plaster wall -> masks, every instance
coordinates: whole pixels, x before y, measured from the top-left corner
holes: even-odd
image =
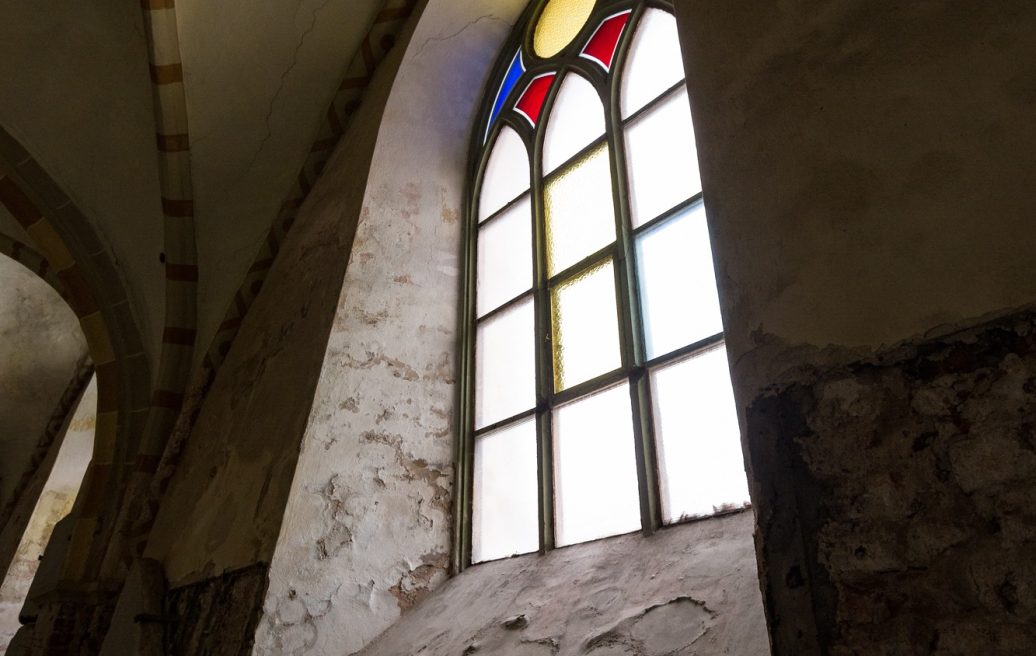
[[[297,223],[285,241],[262,291],[249,313],[202,406],[156,519],[144,556],[162,562],[170,589],[192,585],[227,572],[270,562],[285,509],[299,451],[327,347],[356,225],[360,213],[378,126],[399,58],[381,65],[364,102],[300,212]]]
[[[1014,500],[1032,497],[1028,387],[1030,312],[1020,310],[1036,299],[1034,212],[1036,73],[1036,6],[1019,0],[996,3],[813,1],[715,3],[685,0],[677,3],[736,397],[739,401],[752,493],[759,520],[758,549],[774,654],[1018,654],[1031,649],[1030,608],[1015,602],[1015,591],[1032,590],[1032,550],[1014,546],[1032,543],[1032,513]]]
[[[556,550],[542,556],[535,554],[474,566],[448,582],[361,652],[361,656],[395,656],[412,653],[430,656],[480,655],[507,656],[664,656],[689,654],[767,656],[769,651],[752,542],[753,515],[749,512],[668,528],[648,538],[638,535],[622,536]]]
[[[111,248],[131,301],[153,372],[161,339],[165,299],[163,269],[158,256],[163,251],[163,229],[147,54],[139,4],[110,0],[84,3],[73,0],[53,0],[44,9],[36,3],[7,0],[0,2],[0,76],[4,87],[0,99],[0,123],[27,148],[94,225],[95,230]]]
[[[317,128],[348,63],[381,5],[382,0],[302,0],[298,2],[215,2],[188,0],[176,4],[189,112],[199,265],[203,275],[199,281],[198,346],[196,357],[202,357],[290,189],[317,132]]]
[[[1036,6],[1023,0],[990,3],[818,1],[804,0],[773,3],[677,1],[678,9],[727,329],[728,349],[744,395],[762,386],[770,375],[747,370],[770,353],[769,345],[844,346],[867,350],[924,334],[938,327],[1026,304],[1036,297],[1036,277],[1031,275],[1036,233],[1030,227],[1036,204],[1031,153],[1036,145],[1036,66]]]
[[[0,509],[11,502],[14,489],[21,479],[55,409],[74,374],[81,359],[86,356],[87,347],[76,317],[57,292],[35,274],[6,256],[0,256],[0,455]]]
[[[462,222],[470,132],[488,71],[525,3],[521,1],[431,1],[425,7],[409,43],[382,120],[356,236],[274,559],[254,654],[352,653],[368,643],[445,579],[449,561],[454,429],[454,405]]]
[[[8,643],[20,626],[19,616],[44,552],[56,524],[71,511],[86,469],[92,457],[97,399],[96,381],[92,380],[84,392],[73,414],[56,459],[12,561],[0,587],[0,653],[4,652]]]

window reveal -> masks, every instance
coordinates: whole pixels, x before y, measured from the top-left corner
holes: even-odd
[[[462,370],[464,392],[458,478],[457,567],[637,530],[653,531],[664,525],[749,505],[726,357],[693,131],[674,18],[665,3],[627,0],[534,1],[496,69],[475,143],[473,196],[469,223],[465,349]]]

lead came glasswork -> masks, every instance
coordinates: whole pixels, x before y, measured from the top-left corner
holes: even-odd
[[[668,0],[535,0],[496,65],[479,122],[496,141],[472,134],[475,198],[468,218],[462,395],[455,566],[586,541],[745,507],[748,499],[723,338],[710,242],[675,19]]]
[[[601,145],[550,177],[545,184],[544,197],[547,243],[548,273],[553,276],[615,240],[614,209],[611,192],[612,188],[608,146]]]
[[[515,55],[501,83],[495,98],[483,141],[488,139],[489,132],[501,111],[510,93],[526,70],[520,49]]]
[[[540,16],[535,28],[533,46],[536,55],[542,58],[550,58],[562,51],[578,34],[589,17],[595,5],[595,0],[549,0]]]
[[[651,377],[661,478],[663,516],[666,523],[746,507],[749,499],[740,441],[740,435],[725,350],[722,346],[653,371]]]
[[[557,545],[562,546],[637,530],[641,527],[629,387],[624,383],[563,406],[554,412],[556,482]]]
[[[545,125],[543,148],[543,171],[549,174],[605,133],[605,123],[604,108],[598,93],[586,79],[579,74],[569,73],[563,80],[550,115]]]
[[[631,15],[631,9],[605,19],[593,34],[581,53],[581,56],[599,64],[605,71],[609,71],[617,48],[619,40]]]
[[[505,126],[500,131],[495,141],[483,176],[482,187],[479,203],[479,222],[484,220],[529,189],[530,183],[530,170],[527,150],[523,141],[513,129]]]
[[[533,275],[531,221],[531,205],[529,197],[525,197],[500,215],[482,225],[478,235],[477,291],[476,296],[478,309],[477,313],[480,317],[531,288]]]
[[[639,226],[701,191],[702,187],[687,93],[685,90],[666,99],[635,120],[626,130],[626,146],[630,184],[630,208],[634,227]]]
[[[698,203],[671,220],[650,229],[636,238],[636,247],[643,321],[646,341],[647,358],[651,359],[723,332],[711,250],[704,206]]]
[[[639,22],[631,46],[622,80],[621,103],[623,117],[628,117],[684,78],[676,21],[671,14],[659,9],[648,9]]]
[[[481,428],[528,410],[535,405],[535,378],[534,313],[532,301],[524,301],[479,324],[476,336],[476,382],[475,427]]]
[[[538,518],[536,429],[535,420],[528,419],[479,437],[475,441],[474,493],[472,523],[472,562],[480,562],[535,551],[539,545]]]
[[[613,266],[609,260],[586,271],[556,287],[551,293],[555,379],[554,391],[560,391],[617,368],[621,364],[616,310]]]
[[[538,76],[532,80],[517,102],[515,110],[530,123],[531,127],[536,127],[549,89],[555,76],[552,72]]]

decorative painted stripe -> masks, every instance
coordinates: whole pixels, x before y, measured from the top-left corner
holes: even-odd
[[[183,71],[182,64],[178,63],[172,63],[174,64],[158,65],[151,64],[150,69],[150,74],[152,82],[157,85],[165,85],[183,82]]]
[[[166,279],[171,281],[190,282],[197,282],[199,274],[197,265],[189,264],[176,264],[167,262],[165,266]]]
[[[189,138],[187,134],[163,134],[156,134],[157,145],[160,151],[165,152],[181,152],[189,150]]]
[[[187,346],[193,346],[195,343],[197,331],[193,329],[176,328],[168,326],[164,328],[162,341],[167,344],[173,344]]]
[[[184,399],[184,394],[177,392],[165,390],[155,390],[152,396],[152,406],[172,410],[177,411],[182,407]]]
[[[161,200],[163,212],[167,217],[180,218],[193,218],[194,212],[193,200],[179,200],[163,197]]]

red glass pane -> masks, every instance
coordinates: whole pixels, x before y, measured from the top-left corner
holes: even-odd
[[[605,19],[594,33],[583,50],[581,56],[599,64],[607,71],[609,70],[621,35],[630,18],[631,9]]]
[[[547,73],[536,77],[530,83],[519,99],[515,107],[516,111],[527,119],[534,128],[537,124],[547,93],[555,77],[555,73]]]

